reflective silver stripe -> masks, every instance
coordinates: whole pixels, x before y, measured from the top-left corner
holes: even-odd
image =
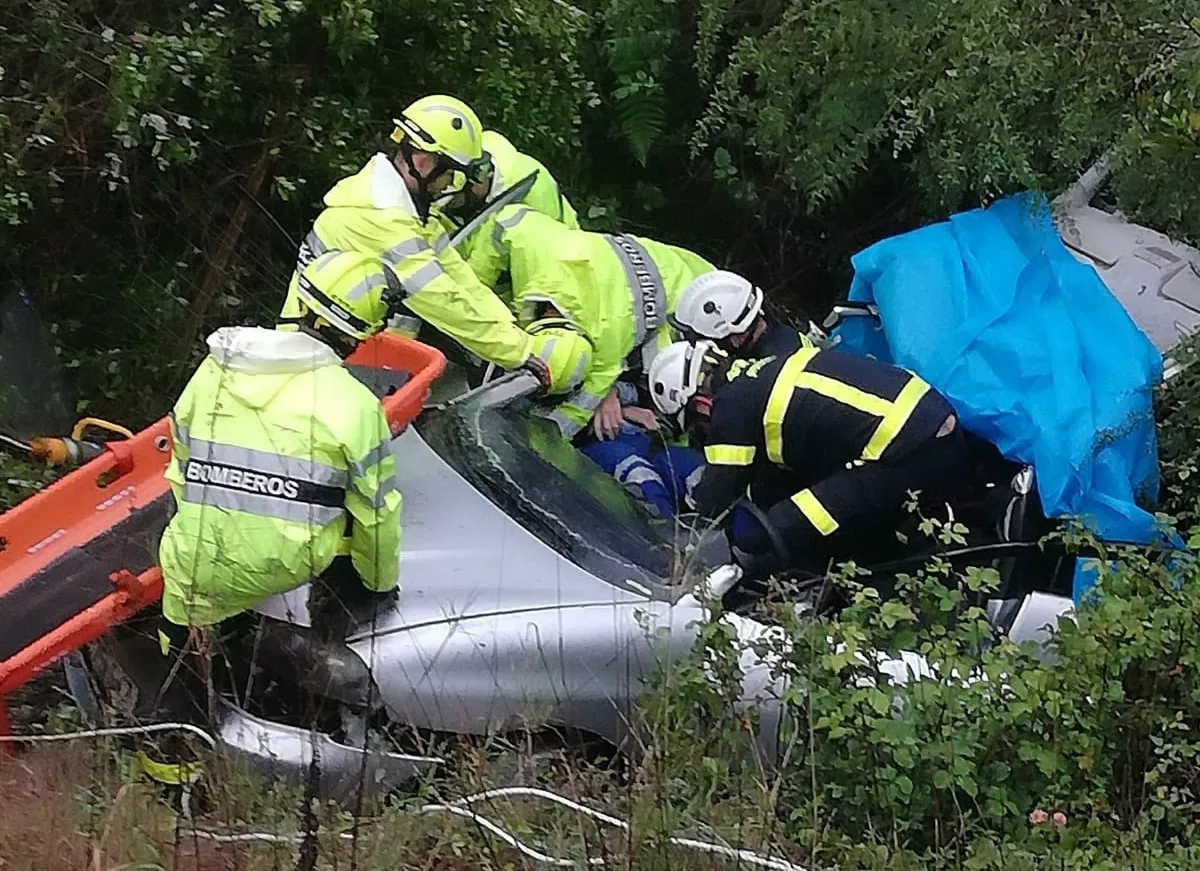
[[[346,295],[347,300],[354,301],[359,299],[366,295],[368,291],[375,287],[387,287],[388,283],[385,277],[381,275],[376,275],[362,280],[349,290]]]
[[[503,255],[507,253],[503,245],[502,238],[505,231],[514,228],[532,209],[527,208],[522,208],[510,217],[502,220],[497,220],[493,229],[491,238],[494,248]]]
[[[324,506],[298,502],[283,498],[228,490],[199,483],[189,482],[183,486],[183,498],[186,502],[224,509],[241,511],[252,515],[301,523],[324,525],[337,521],[343,516],[344,509],[336,506]]]
[[[537,355],[549,368],[552,355],[557,343],[557,338],[549,338],[541,348]]]
[[[587,367],[589,361],[585,358],[581,358],[577,363],[575,370],[572,374],[570,381],[571,385],[582,382],[586,374]]]
[[[564,436],[570,438],[577,434],[583,428],[583,424],[577,423],[569,418],[557,408],[542,415],[552,421],[557,425]]]
[[[613,477],[622,482],[632,469],[640,466],[644,467],[648,465],[646,460],[639,456],[635,455],[631,455],[622,460],[614,468]]]
[[[419,269],[403,282],[405,289],[409,295],[415,294],[431,282],[445,274],[443,269],[439,262],[434,260]]]
[[[369,504],[370,508],[377,509],[385,507],[387,495],[400,491],[394,475],[389,475],[379,481],[379,486],[374,494],[367,494],[361,489],[359,480],[355,482],[352,488],[353,492]]]
[[[646,482],[657,483],[664,486],[660,475],[651,468],[643,466],[639,466],[628,473],[628,475],[620,482],[627,487],[632,486],[638,486]]]
[[[392,266],[399,263],[405,258],[424,251],[431,247],[422,238],[412,238],[384,250],[380,255],[380,259]]]
[[[594,412],[599,406],[605,397],[595,395],[582,390],[578,390],[571,394],[564,402],[586,411]]]
[[[329,250],[325,243],[324,243],[313,229],[305,237],[304,243],[315,258],[325,254]]]
[[[395,314],[388,322],[387,326],[389,330],[409,337],[414,339],[418,334],[423,321],[415,317],[398,314]]]
[[[541,295],[530,295],[521,298],[521,308],[520,317],[522,322],[528,324],[536,319],[537,310],[540,303],[546,303],[554,305],[554,301],[550,297]]]
[[[450,243],[450,238],[448,234],[443,231],[435,240],[433,246],[434,253],[440,253],[448,248]]]
[[[640,346],[647,336],[655,332],[661,324],[667,308],[667,297],[661,276],[656,265],[646,250],[639,242],[629,235],[622,234],[616,236],[610,235],[606,237],[622,264],[631,296],[633,313],[635,321],[635,347]]]
[[[349,482],[348,470],[306,459],[198,439],[189,439],[183,442],[190,450],[190,459],[201,462],[209,462],[242,467],[264,474],[280,476],[321,485],[344,488]]]
[[[685,479],[685,489],[684,502],[689,509],[695,511],[697,508],[694,496],[695,489],[702,480],[705,465],[701,464],[696,470]],[[749,495],[750,488],[748,486],[747,491],[747,495]]]
[[[358,477],[365,476],[368,471],[376,466],[390,455],[391,449],[390,440],[382,442],[372,449],[359,461],[353,461],[349,463],[351,473]]]
[[[175,433],[176,440],[181,443],[184,447],[188,447],[189,443],[189,431],[187,427],[179,424],[174,411],[170,411],[168,416]]]
[[[300,246],[298,254],[298,268],[302,270],[328,251],[327,247],[313,229],[308,233]]]
[[[648,373],[651,365],[660,352],[658,341],[657,334],[653,334],[641,345],[642,368],[643,372]]]

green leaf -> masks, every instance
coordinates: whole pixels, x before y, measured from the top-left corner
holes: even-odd
[[[881,715],[886,715],[891,711],[892,699],[890,695],[881,689],[874,689],[869,692],[868,701],[875,712]]]
[[[881,608],[881,621],[885,627],[891,629],[900,621],[910,622],[915,620],[915,615],[911,609],[906,604],[896,601],[890,601],[883,604]]]

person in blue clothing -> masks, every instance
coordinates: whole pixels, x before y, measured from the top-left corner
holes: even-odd
[[[742,276],[725,270],[716,270],[697,277],[683,290],[673,312],[669,317],[672,326],[688,341],[710,340],[732,357],[756,359],[774,356],[786,356],[803,347],[813,347],[813,341],[793,327],[766,315],[763,311],[764,291]]]
[[[698,481],[703,467],[703,454],[682,444],[673,443],[667,428],[662,426],[646,400],[643,405],[637,386],[626,380],[619,380],[616,385],[621,401],[624,420],[620,428],[612,438],[598,438],[585,442],[580,448],[581,452],[614,478],[631,494],[642,501],[658,516],[671,517],[689,508],[691,492]]]
[[[639,406],[638,392],[631,383],[618,382],[625,420],[619,432],[610,439],[599,439],[583,446],[581,451],[664,517],[692,509],[691,496],[704,464],[701,452],[680,442],[686,441],[684,434],[668,435],[671,426],[663,426],[650,409],[652,404],[648,399]],[[710,339],[733,356],[749,358],[789,354],[802,347],[812,347],[811,341],[793,328],[762,313],[763,291],[741,276],[721,269],[700,275],[686,286],[668,319],[674,330],[690,341]],[[733,522],[738,530],[751,528],[752,521],[744,511],[737,510]]]

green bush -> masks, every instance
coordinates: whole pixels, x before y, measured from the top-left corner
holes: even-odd
[[[1160,864],[1109,867],[1179,867],[1200,857],[1191,847],[1200,819],[1200,634],[1200,570],[1190,555],[1170,571],[1161,554],[1129,550],[1104,553],[1112,561],[1101,564],[1100,598],[1061,626],[1055,657],[1048,659],[1033,646],[997,638],[978,602],[997,582],[990,568],[956,572],[938,560],[898,582],[896,597],[884,602],[850,564],[834,579],[850,593],[851,604],[834,617],[798,619],[790,605],[767,609],[768,619],[787,631],[756,653],[772,655],[787,686],[784,702],[790,715],[777,770],[759,771],[748,764],[755,712],[739,712],[741,644],[731,627],[719,621],[706,628],[691,659],[660,673],[647,701],[655,731],[652,765],[670,786],[669,801],[676,814],[695,815],[716,805],[727,823],[748,817],[809,849],[812,860],[863,862],[872,856],[904,868],[962,859],[972,869],[1039,867],[1040,857],[1055,856],[1061,867],[1084,868],[1132,849],[1163,857]],[[925,661],[908,682],[894,683],[880,666],[905,651]]]

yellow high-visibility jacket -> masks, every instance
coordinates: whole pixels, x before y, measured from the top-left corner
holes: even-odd
[[[507,269],[512,279],[514,310],[520,323],[527,324],[537,319],[539,304],[547,303],[573,322],[593,341],[593,359],[581,388],[558,407],[554,417],[565,434],[573,435],[585,425],[621,374],[630,364],[646,372],[653,357],[673,339],[667,318],[689,281],[716,268],[698,255],[678,247],[636,236],[602,234],[572,229],[526,206],[513,205],[497,211],[495,226],[488,243],[474,246],[470,263],[486,284]]]
[[[562,193],[560,186],[548,169],[537,159],[518,150],[504,137],[496,131],[486,130],[482,136],[483,147],[492,157],[494,172],[488,199],[492,198],[536,170],[537,174],[534,184],[520,202],[558,221],[571,229],[579,229],[577,211]]]
[[[159,555],[164,581],[163,610],[167,619],[178,624],[211,625],[248,609],[272,595],[292,590],[323,572],[343,549],[348,515],[352,519],[348,553],[365,586],[378,592],[398,586],[402,498],[397,486],[389,426],[378,399],[346,369],[332,349],[306,333],[242,327],[218,329],[208,340],[210,352],[188,383],[170,415],[173,451],[166,473],[177,508],[160,542]]]

